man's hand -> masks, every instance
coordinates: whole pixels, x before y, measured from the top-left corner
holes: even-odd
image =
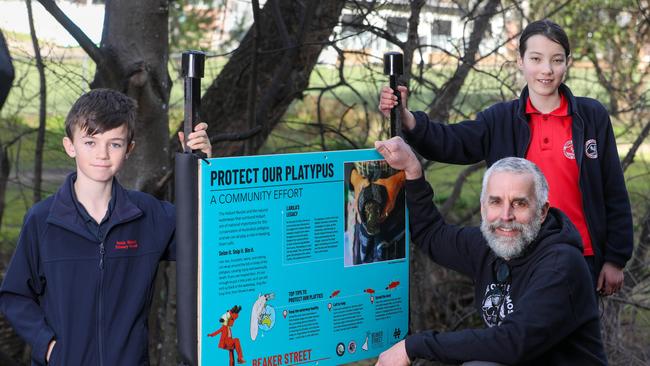
[[[407,366],[411,364],[405,348],[405,341],[403,340],[394,345],[389,349],[381,353],[375,366]]]
[[[404,170],[406,175],[406,179],[410,180],[419,179],[422,175],[422,168],[417,158],[409,146],[399,137],[394,137],[388,140],[375,142],[375,147],[379,153],[383,156],[387,163],[393,168],[399,170]]]
[[[597,283],[597,292],[602,295],[609,296],[619,291],[623,284],[624,278],[624,274],[623,269],[609,262],[605,262],[601,270]]]
[[[56,340],[51,340],[49,344],[48,345],[48,349],[46,355],[46,363],[49,363],[52,352],[56,343]]]
[[[402,117],[402,123],[408,130],[412,130],[415,126],[415,119],[412,113],[408,109],[408,89],[404,86],[398,86],[396,90],[400,92],[401,99],[401,103],[399,106]],[[397,97],[394,95],[394,91],[388,86],[383,86],[381,92],[379,102],[379,111],[386,117],[390,117],[390,112],[392,108],[398,105]]]
[[[209,159],[212,155],[212,150],[210,141],[207,132],[208,125],[204,122],[201,122],[194,127],[194,132],[190,133],[188,137],[187,146],[193,150],[199,150],[206,154]],[[179,130],[178,135],[179,139],[182,147],[184,144],[184,133]]]

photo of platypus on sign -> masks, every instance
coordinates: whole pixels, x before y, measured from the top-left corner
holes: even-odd
[[[361,161],[345,163],[345,265],[356,265],[405,258],[405,202],[404,191],[405,177],[404,172],[392,169],[385,161]]]

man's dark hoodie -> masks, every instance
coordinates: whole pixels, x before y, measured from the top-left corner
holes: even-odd
[[[561,211],[551,208],[536,238],[520,257],[506,261],[495,256],[478,227],[460,227],[446,224],[432,202],[433,191],[423,178],[407,182],[406,188],[412,237],[414,242],[437,263],[472,277],[474,282],[476,305],[488,327],[441,333],[433,331],[422,332],[406,338],[406,351],[411,359],[418,358],[454,363],[476,360],[516,365],[606,365],[607,361],[600,335],[600,325],[595,294],[591,286],[590,274],[583,256],[580,236],[575,228]],[[510,276],[506,282],[497,282],[496,271],[504,262],[509,268]]]

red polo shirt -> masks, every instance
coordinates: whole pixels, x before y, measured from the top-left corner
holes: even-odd
[[[549,199],[550,205],[560,209],[567,215],[578,230],[582,238],[585,257],[594,255],[590,236],[587,228],[579,182],[579,172],[574,153],[572,137],[572,118],[568,112],[568,102],[561,93],[561,102],[558,108],[547,114],[542,114],[532,105],[529,98],[526,104],[526,113],[529,117],[529,124],[531,131],[531,138],[527,153],[525,158],[535,163],[545,175],[549,186]]]

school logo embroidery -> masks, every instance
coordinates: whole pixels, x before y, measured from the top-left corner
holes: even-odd
[[[115,245],[115,249],[121,250],[136,249],[138,248],[138,244],[137,240],[127,240],[125,241],[116,241]]]
[[[482,315],[485,322],[489,327],[500,325],[507,315],[514,311],[514,304],[510,296],[510,284],[489,284],[486,289],[482,304]]]
[[[566,158],[574,160],[575,158],[575,154],[572,140],[567,140],[564,145],[563,147],[563,151],[564,155]]]
[[[597,148],[597,144],[595,139],[590,139],[586,141],[585,146],[585,155],[589,158],[593,159],[597,159],[598,157]]]

